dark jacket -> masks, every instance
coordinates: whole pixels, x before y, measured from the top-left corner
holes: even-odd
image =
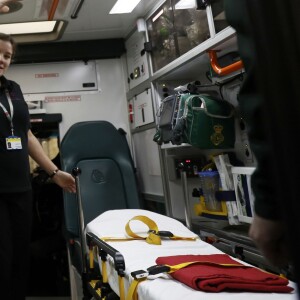
[[[254,72],[256,63],[256,52],[252,32],[253,27],[250,21],[247,9],[246,0],[224,0],[227,21],[235,29],[237,33],[239,52],[245,68],[246,73],[246,77],[240,92],[238,96],[238,100],[242,116],[247,125],[250,145],[257,161],[257,166],[256,170],[252,176],[252,187],[255,197],[255,211],[257,215],[269,219],[277,219],[281,218],[279,205],[274,187],[275,183],[271,175],[273,171],[273,166],[270,151],[270,144],[268,141],[268,137],[264,114],[263,97],[258,88]]]

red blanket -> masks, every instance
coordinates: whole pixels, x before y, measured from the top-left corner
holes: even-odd
[[[288,286],[288,280],[273,274],[261,270],[254,267],[249,267],[238,262],[232,259],[226,254],[217,254],[213,255],[185,255],[162,257],[157,258],[156,263],[159,264],[166,264],[172,266],[186,262],[203,262],[190,265],[171,273],[171,276],[175,279],[189,286],[194,289],[212,292],[220,292],[224,290],[255,291],[253,292],[272,292],[287,293],[293,291],[293,288]],[[239,266],[222,266],[222,264],[234,264]]]

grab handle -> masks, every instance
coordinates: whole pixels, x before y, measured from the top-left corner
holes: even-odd
[[[211,66],[215,72],[219,75],[226,75],[234,72],[243,68],[243,62],[240,60],[229,65],[224,67],[221,67],[218,63],[218,58],[216,54],[217,51],[215,50],[208,50],[208,52],[210,59]]]

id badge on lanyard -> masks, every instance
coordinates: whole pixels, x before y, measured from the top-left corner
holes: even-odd
[[[16,136],[10,136],[6,138],[6,146],[7,150],[15,150],[22,149],[22,147],[21,138]]]
[[[10,109],[11,114],[9,114],[9,113],[2,103],[0,103],[0,106],[4,112],[6,117],[10,124],[11,131],[11,135],[6,138],[6,149],[9,150],[18,150],[22,149],[22,142],[20,137],[14,135],[13,116],[14,112],[11,98],[8,91],[6,89],[6,94],[8,101]]]

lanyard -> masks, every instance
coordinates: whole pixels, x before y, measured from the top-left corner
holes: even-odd
[[[11,114],[9,114],[9,113],[2,103],[0,101],[0,106],[4,112],[7,119],[10,123],[11,131],[13,137],[14,135],[13,119],[14,111],[12,101],[9,93],[8,90],[5,90],[6,95],[8,102]]]

